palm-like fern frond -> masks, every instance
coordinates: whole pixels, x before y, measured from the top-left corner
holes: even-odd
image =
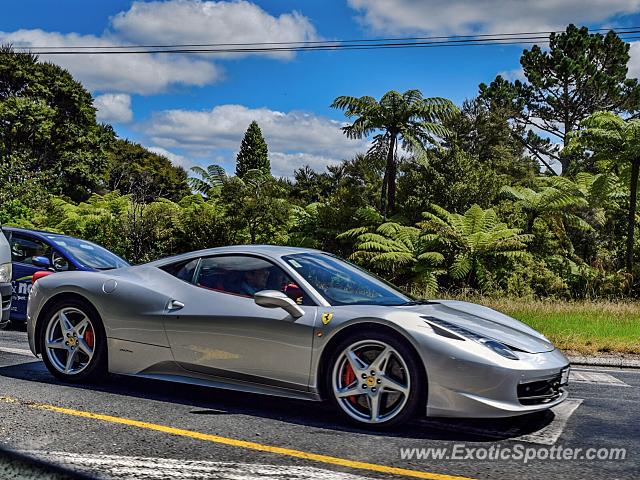
[[[422,229],[420,238],[423,242],[433,245],[445,246],[452,254],[452,259],[448,269],[450,276],[456,280],[464,280],[475,283],[482,288],[489,288],[491,275],[487,266],[492,259],[499,256],[516,259],[527,255],[526,249],[527,245],[532,239],[532,235],[524,234],[518,229],[510,228],[504,223],[499,221],[497,215],[493,209],[484,210],[479,205],[473,205],[463,214],[451,213],[439,206],[433,204],[430,211],[422,213],[424,220],[417,225]]]
[[[192,167],[190,171],[198,176],[187,178],[187,182],[192,190],[205,196],[209,196],[213,190],[222,186],[226,178],[226,174],[224,168],[218,165],[210,165],[205,169],[199,166]]]
[[[435,292],[434,288],[437,284],[436,276],[438,273],[437,266],[445,259],[441,253],[423,250],[427,245],[421,238],[421,232],[419,228],[403,225],[393,222],[386,222],[376,226],[360,227],[349,230],[339,235],[340,238],[356,238],[355,251],[350,257],[351,260],[357,261],[369,267],[389,275],[396,280],[405,281],[410,280],[421,285],[430,292]]]

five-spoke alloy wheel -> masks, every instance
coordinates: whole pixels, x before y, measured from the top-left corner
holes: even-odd
[[[378,427],[397,425],[409,419],[415,413],[425,380],[420,374],[422,370],[417,363],[414,354],[408,346],[394,336],[381,332],[372,332],[347,339],[338,345],[331,357],[328,382],[333,401],[349,419],[358,423]]]
[[[98,316],[90,305],[78,300],[72,299],[65,301],[59,302],[48,310],[40,336],[41,342],[40,349],[44,362],[51,373],[57,377],[66,381],[83,381],[98,378],[106,369],[106,350],[104,330]]]

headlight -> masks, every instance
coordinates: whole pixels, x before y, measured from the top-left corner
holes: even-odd
[[[426,321],[433,326],[438,327],[434,329],[437,333],[442,334],[437,330],[444,330],[461,340],[472,340],[488,348],[494,352],[506,358],[514,360],[519,360],[518,356],[506,345],[494,339],[487,337],[446,321],[434,317],[422,316]],[[445,335],[450,337],[452,335]]]
[[[6,263],[1,265],[0,266],[0,283],[7,283],[11,281],[12,275],[12,263]]]
[[[495,340],[483,338],[479,340],[479,342],[496,353],[506,358],[514,360],[518,360],[519,358],[509,347]]]

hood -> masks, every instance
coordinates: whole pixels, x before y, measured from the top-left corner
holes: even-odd
[[[455,324],[479,334],[496,340],[508,346],[530,353],[540,353],[554,350],[554,345],[540,333],[521,322],[506,315],[484,306],[466,302],[450,300],[437,300],[430,304],[406,307],[421,315],[434,317]]]

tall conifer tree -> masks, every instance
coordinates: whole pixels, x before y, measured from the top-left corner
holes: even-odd
[[[271,171],[268,155],[268,148],[261,131],[260,127],[256,121],[252,121],[244,135],[236,161],[236,176],[241,178],[250,170],[258,170],[265,174],[270,175]]]

